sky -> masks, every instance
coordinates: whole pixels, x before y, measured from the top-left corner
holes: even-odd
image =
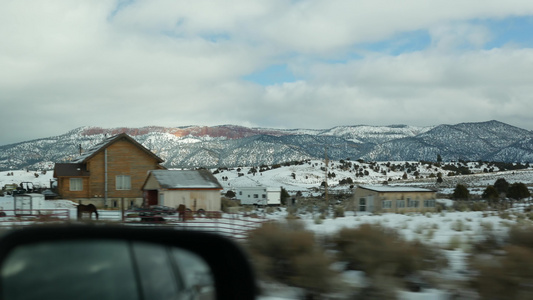
[[[132,0],[54,0],[44,1],[4,0],[0,5],[0,145],[59,135],[81,126],[94,126],[106,128],[156,126],[219,125],[230,124],[254,127],[323,129],[347,125],[384,125],[401,124],[420,126],[496,120],[533,131],[533,6],[531,0],[404,0],[323,0],[228,0],[224,1]]]

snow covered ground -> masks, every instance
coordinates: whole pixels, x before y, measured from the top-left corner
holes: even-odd
[[[333,218],[331,217],[317,222],[318,213],[303,212],[298,216],[308,230],[312,230],[318,238],[332,235],[344,227],[352,228],[367,223],[378,224],[396,229],[407,239],[416,240],[439,247],[449,260],[449,268],[442,271],[442,276],[452,280],[465,280],[468,271],[464,259],[469,253],[472,243],[484,237],[487,232],[503,237],[511,226],[519,222],[531,222],[521,214],[529,204],[519,204],[505,215],[491,211],[478,212],[472,211],[459,212],[450,210],[437,213],[375,214],[355,212],[346,212],[344,217]],[[286,166],[253,174],[249,173],[251,168],[218,171],[216,176],[227,191],[235,187],[259,185],[274,187],[282,186],[292,193],[299,191],[312,193],[324,179],[325,172],[319,168],[324,166],[323,162],[314,161],[301,165]],[[482,189],[485,185],[493,184],[497,178],[504,177],[509,182],[523,182],[530,186],[533,182],[533,169],[519,171],[512,171],[489,173],[482,173],[475,175],[446,177],[444,181],[467,183],[471,191]],[[33,171],[0,172],[0,187],[10,183],[31,182],[35,185],[49,187],[52,180],[52,170],[44,174]],[[299,298],[302,294],[298,289],[276,285],[268,285],[260,299],[265,300],[292,299]],[[427,289],[417,293],[405,291],[399,293],[399,299],[449,299],[451,291],[440,289]],[[285,208],[267,211],[257,210],[257,214],[271,220],[286,221],[287,212]],[[57,208],[69,209],[72,218],[75,204],[68,200],[47,200],[45,206],[52,209]],[[356,184],[375,184],[384,180],[380,173],[372,171],[368,176],[357,178]],[[411,178],[403,181],[395,179],[394,184],[417,184],[422,186],[435,185],[435,180],[426,178],[419,179]],[[345,171],[335,168],[338,162],[328,167],[336,173],[336,178],[332,179],[333,185],[343,178],[354,177],[353,171]],[[362,275],[352,271],[343,273],[344,281],[357,285],[362,279]],[[13,196],[0,197],[0,208],[13,207]],[[389,177],[400,178],[404,172],[400,171],[393,174],[388,173]],[[451,184],[442,188],[441,192],[449,193]],[[114,218],[119,214],[109,211],[109,217]],[[351,191],[347,186],[339,188],[345,191]],[[449,204],[450,200],[442,200]],[[428,177],[429,172],[422,176]],[[430,169],[432,173],[437,171]]]

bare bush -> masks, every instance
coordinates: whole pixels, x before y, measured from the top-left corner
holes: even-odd
[[[504,243],[497,240],[493,234],[488,234],[484,243],[479,243],[474,246],[478,253],[482,253],[485,255],[473,255],[470,260],[470,264],[477,272],[477,276],[472,279],[472,286],[476,289],[483,299],[533,299],[533,238],[531,234],[533,227],[516,225],[510,228],[508,237]]]
[[[309,297],[318,298],[322,293],[326,293],[332,289],[334,281],[334,273],[329,269],[330,262],[324,251],[316,244],[314,235],[312,232],[304,230],[303,224],[296,221],[291,221],[286,224],[274,223],[266,223],[261,227],[250,232],[248,236],[248,249],[260,276],[264,279],[276,281],[305,289]]]
[[[421,270],[434,270],[447,264],[446,259],[437,252],[437,250],[430,247],[419,242],[409,242],[400,237],[399,233],[391,229],[376,225],[366,224],[362,224],[359,228],[353,229],[344,228],[332,239],[336,249],[339,253],[339,260],[347,262],[347,268],[350,269],[363,271],[370,277],[377,274],[386,275],[403,278],[416,273]]]

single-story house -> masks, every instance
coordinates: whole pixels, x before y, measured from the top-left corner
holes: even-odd
[[[98,207],[119,208],[123,202],[126,207],[142,205],[143,197],[142,186],[146,178],[148,171],[156,169],[166,169],[160,164],[164,161],[127,134],[123,133],[105,139],[93,147],[81,152],[77,158],[67,163],[56,163],[53,176],[57,179],[58,193],[62,198],[73,200],[87,204],[91,203]]]
[[[144,204],[149,206],[152,205],[159,205],[178,208],[181,203],[193,212],[221,211],[221,196],[220,192],[223,188],[214,175],[209,170],[201,169],[199,170],[156,170],[150,171],[142,188],[144,192]]]
[[[400,186],[364,186],[360,185],[355,189],[351,203],[347,208],[355,211],[378,212],[404,212],[433,211],[436,209],[436,191],[424,188]]]
[[[281,205],[281,188],[269,188],[262,186],[255,186],[253,187],[240,187],[236,188],[236,198],[240,201],[242,205]]]

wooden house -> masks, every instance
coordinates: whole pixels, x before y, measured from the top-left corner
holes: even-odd
[[[150,170],[165,169],[161,164],[163,160],[129,136],[123,133],[106,139],[83,153],[70,163],[56,163],[54,170],[54,176],[57,180],[58,192],[62,198],[74,200],[87,204],[91,203],[100,208],[120,208],[123,202],[125,207],[141,206],[143,202],[142,186]]]
[[[187,209],[196,212],[221,211],[221,193],[222,187],[214,175],[209,170],[201,169],[199,170],[155,170],[150,172],[142,188],[145,193],[146,205],[161,205],[176,208],[181,204],[185,205]]]
[[[347,209],[364,212],[409,212],[432,211],[436,210],[436,191],[429,189],[413,187],[397,186],[358,186],[354,192],[352,200]]]

